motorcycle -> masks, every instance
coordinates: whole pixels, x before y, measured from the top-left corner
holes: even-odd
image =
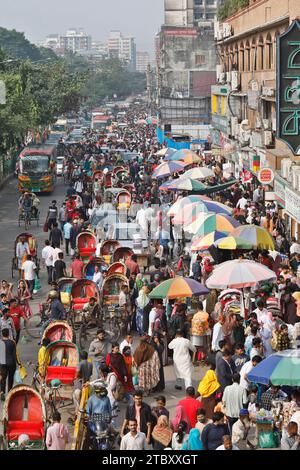
[[[93,414],[89,420],[89,423],[93,425],[93,432],[90,425],[91,436],[90,439],[90,450],[113,450],[117,436],[117,432],[113,430],[113,422],[109,414]]]

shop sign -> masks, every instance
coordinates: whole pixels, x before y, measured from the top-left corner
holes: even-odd
[[[198,36],[197,30],[196,29],[188,28],[184,28],[180,29],[163,30],[165,31],[163,32],[165,36]]]
[[[300,21],[294,20],[288,30],[277,38],[277,117],[277,136],[285,142],[292,150],[296,154],[300,146],[300,127],[299,125],[300,119]]]
[[[288,214],[298,222],[296,223],[300,223],[300,198],[296,193],[292,191],[287,187],[285,189],[285,209]]]
[[[275,177],[274,184],[274,190],[275,198],[279,205],[285,208],[285,184],[276,178]]]
[[[259,170],[257,177],[259,182],[262,184],[268,185],[272,183],[274,179],[274,171],[270,168],[261,168],[263,169]]]

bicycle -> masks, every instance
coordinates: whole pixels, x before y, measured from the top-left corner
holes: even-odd
[[[29,211],[24,211],[24,215],[25,231],[27,231],[28,230],[30,225],[31,225],[31,212]]]
[[[42,330],[45,325],[48,320],[49,322],[49,318],[47,314],[48,306],[47,304],[39,304],[39,312],[33,315],[26,319],[24,323],[25,329],[28,335],[29,336],[34,339],[37,339],[41,337]]]
[[[43,396],[45,396],[46,406],[46,411],[47,419],[53,418],[53,415],[57,412],[59,408],[65,406],[65,400],[61,397],[60,392],[60,388],[62,387],[62,383],[57,379],[53,379],[48,387],[46,384],[41,385],[44,390]]]
[[[103,321],[102,323],[101,318],[95,318],[95,320],[94,321],[88,318],[87,317],[83,311],[82,323],[79,330],[79,343],[80,347],[82,350],[86,350],[89,346],[91,342],[95,337],[98,329],[99,328],[103,326]]]

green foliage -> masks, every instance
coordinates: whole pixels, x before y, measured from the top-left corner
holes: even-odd
[[[127,97],[134,93],[140,93],[146,89],[146,75],[139,73],[135,73],[129,72],[123,64],[117,59],[105,59],[97,67],[90,69],[91,73],[91,76],[83,90],[83,95],[86,99],[86,105],[91,107],[100,103],[106,97],[110,98],[115,94],[118,96]]]
[[[249,0],[226,0],[219,6],[218,13],[218,20],[223,21],[234,14],[239,10],[245,8],[249,6]]]

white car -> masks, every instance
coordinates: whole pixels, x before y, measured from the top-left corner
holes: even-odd
[[[64,157],[60,156],[58,157],[57,158],[57,167],[56,165],[57,176],[62,176],[63,172]]]

